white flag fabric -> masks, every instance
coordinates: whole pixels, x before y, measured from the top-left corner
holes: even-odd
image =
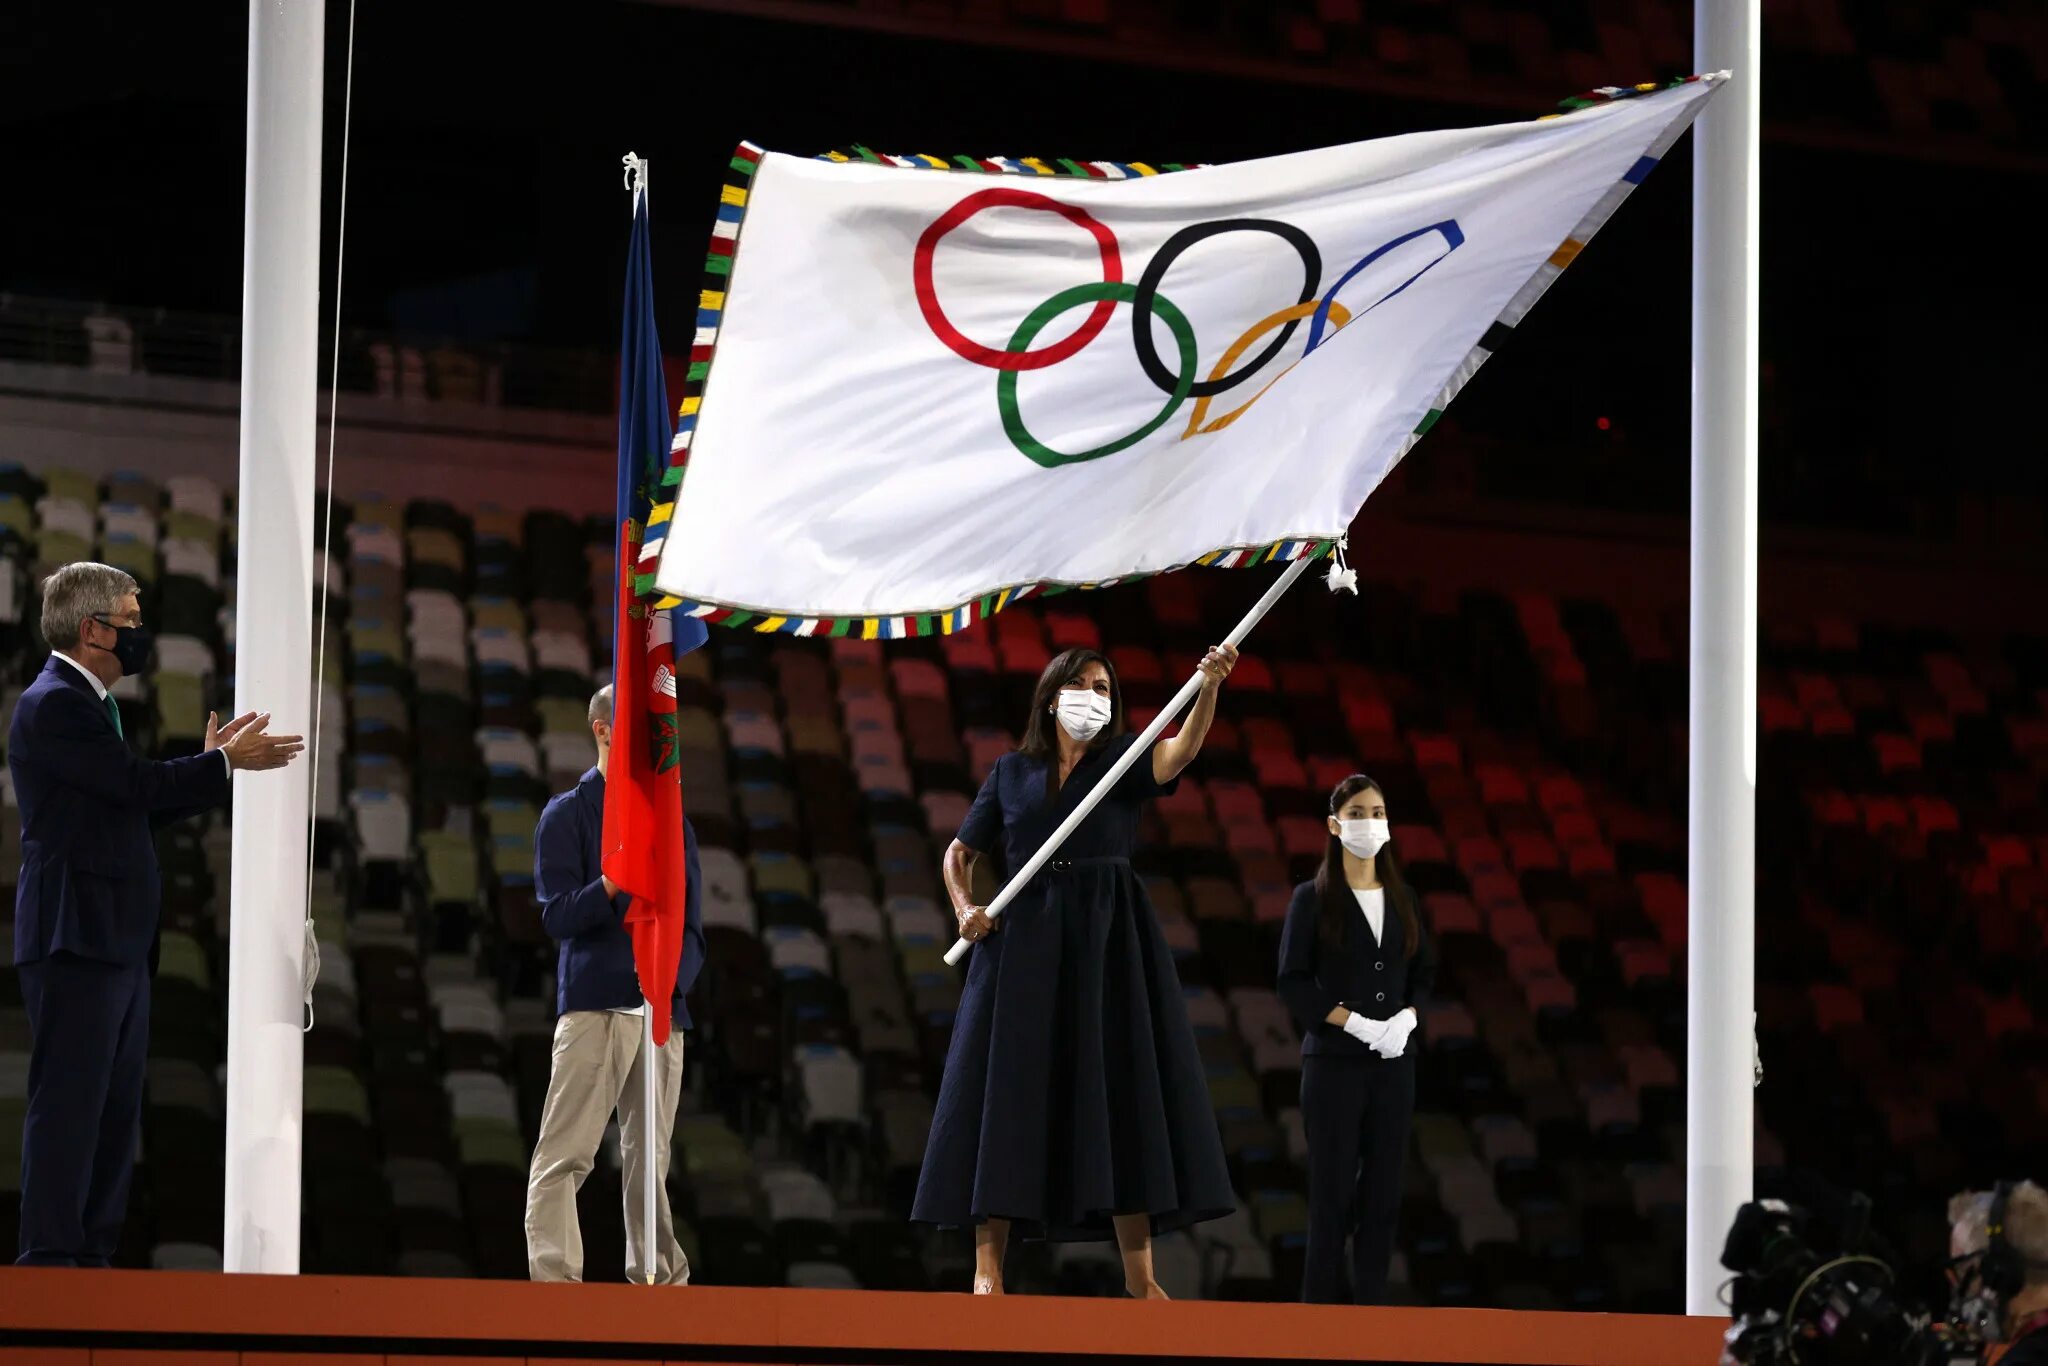
[[[1718,78],[1602,92],[1584,108],[1526,123],[1415,134],[1163,175],[1144,165],[875,158],[804,159],[741,148],[724,196],[676,439],[673,507],[656,509],[641,570],[688,612],[759,630],[891,637],[957,629],[1023,596],[1200,564],[1244,564],[1317,553],[1345,532],[1361,504],[1695,115]]]

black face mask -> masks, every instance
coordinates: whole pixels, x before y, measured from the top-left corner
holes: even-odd
[[[96,616],[92,619],[114,630],[117,638],[113,647],[98,647],[112,654],[126,676],[140,676],[147,671],[152,657],[154,641],[152,633],[145,627],[120,625],[107,621],[104,617]]]

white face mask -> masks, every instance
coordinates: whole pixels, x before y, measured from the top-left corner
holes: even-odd
[[[1367,819],[1363,820],[1340,820],[1338,837],[1343,848],[1358,858],[1372,859],[1390,839],[1389,823],[1385,820]]]
[[[1064,689],[1059,692],[1056,707],[1057,717],[1062,728],[1076,741],[1085,743],[1093,739],[1107,724],[1111,717],[1112,707],[1109,699],[1088,689]]]

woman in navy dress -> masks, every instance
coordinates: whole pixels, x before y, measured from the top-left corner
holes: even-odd
[[[1165,1299],[1152,1270],[1152,1236],[1229,1213],[1234,1194],[1173,958],[1130,859],[1144,802],[1167,792],[1199,751],[1237,652],[1221,645],[1203,658],[1204,686],[1176,737],[1160,740],[1132,766],[995,923],[972,901],[972,874],[981,857],[999,854],[1004,870],[1020,868],[1130,744],[1122,699],[1110,661],[1094,650],[1068,650],[1049,663],[1037,685],[1023,745],[996,763],[944,858],[944,875],[963,937],[974,943],[912,1214],[915,1221],[976,1230],[976,1293],[1002,1293],[1004,1253],[1010,1233],[1058,1241],[1117,1239],[1131,1295]]]
[[[1326,857],[1314,880],[1297,886],[1283,926],[1277,987],[1303,1030],[1301,1104],[1308,1154],[1310,1217],[1302,1298],[1309,1302],[1372,1304],[1384,1298],[1416,1093],[1414,1029],[1436,973],[1436,958],[1390,838],[1385,797],[1370,777],[1354,774],[1338,784],[1330,797]]]

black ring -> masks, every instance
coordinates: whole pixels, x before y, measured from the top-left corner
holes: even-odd
[[[1183,228],[1168,239],[1151,258],[1137,283],[1132,302],[1132,331],[1137,357],[1148,378],[1166,394],[1176,392],[1179,376],[1160,359],[1151,331],[1153,299],[1167,270],[1180,253],[1205,238],[1233,231],[1259,231],[1272,233],[1295,247],[1304,265],[1304,284],[1297,306],[1315,298],[1320,284],[1320,252],[1308,234],[1294,225],[1274,220],[1242,218],[1212,221]],[[1280,352],[1301,320],[1289,321],[1255,358],[1220,379],[1195,382],[1188,392],[1194,398],[1207,398],[1228,390],[1254,374]]]

